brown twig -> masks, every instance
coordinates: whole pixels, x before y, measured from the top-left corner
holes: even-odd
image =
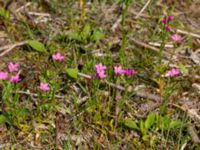
[[[140,11],[136,16],[135,19],[137,19],[147,7],[150,3],[151,1],[152,0],[148,0],[141,10]]]
[[[160,47],[161,45],[161,43],[153,42],[149,42],[149,45],[156,46],[156,47]],[[164,47],[167,48],[173,48],[175,47],[171,44],[165,44]]]
[[[19,91],[16,93],[29,95],[34,97],[38,97],[38,94],[34,93],[30,93],[28,90],[28,92],[24,91]],[[61,99],[65,98],[65,96],[57,95],[55,95],[55,98]]]
[[[136,92],[136,95],[142,98],[145,98],[153,100],[157,102],[161,102],[162,101],[162,97],[158,95],[151,94],[146,92],[140,91],[133,91],[131,92]],[[125,87],[118,85],[117,85],[106,80],[105,79],[105,83],[112,87],[113,87],[122,91],[125,91],[126,90]],[[84,77],[88,79],[92,79],[92,76],[86,74],[80,73],[78,73],[79,76]]]
[[[191,137],[193,142],[196,144],[200,144],[200,139],[197,134],[197,132],[194,126],[190,124],[190,126],[189,124],[187,130]]]
[[[116,21],[111,28],[112,31],[114,32],[120,24],[122,20],[122,19],[121,15]]]
[[[137,40],[133,38],[131,38],[131,42],[132,41],[136,44],[143,47],[147,48],[159,53],[160,51],[161,50],[157,48],[147,44],[143,42]],[[164,51],[163,50],[164,57],[169,58],[170,57],[169,53],[168,53]]]
[[[8,45],[0,47],[0,52],[6,50],[4,49],[8,49],[11,45]]]
[[[152,100],[156,102],[162,102],[162,97],[158,95],[151,94],[143,91],[130,91],[132,92],[136,92],[136,95],[142,98],[146,98]],[[124,91],[126,90],[126,88],[120,85],[117,85],[106,80],[105,79],[105,83],[112,87],[113,87],[119,90]],[[34,93],[30,93],[28,90],[28,92],[24,91],[18,91],[19,94],[24,94],[29,95],[33,98],[36,97],[38,97],[38,94]],[[82,77],[86,78],[91,80],[92,78],[92,76],[82,73],[78,73],[79,76]],[[65,96],[55,95],[55,98],[60,99],[66,98]],[[35,99],[34,100],[35,102]]]
[[[156,102],[162,102],[162,97],[158,95],[152,94],[142,91],[139,91],[135,94],[138,94],[136,95],[142,98],[145,98],[153,100]]]
[[[23,42],[19,42],[11,45],[4,46],[0,48],[0,51],[4,51],[1,53],[0,52],[0,57],[3,56],[15,48],[23,45],[27,44],[27,41],[21,41]]]
[[[32,12],[28,12],[29,15],[38,16],[46,17],[50,17],[50,14],[46,13]]]
[[[32,4],[33,3],[29,2],[27,3],[23,6],[22,6],[15,11],[17,12],[21,12],[19,11],[23,10]]]
[[[129,12],[134,15],[135,15],[135,16],[139,13],[134,10],[135,9],[130,9]],[[140,13],[140,17],[146,18],[150,18],[150,16],[146,14],[142,13],[141,15]]]
[[[89,79],[91,79],[93,78],[89,75],[82,73],[78,73],[79,76]]]
[[[186,31],[185,31],[178,29],[177,28],[177,33],[188,35],[198,38],[200,38],[200,35]]]

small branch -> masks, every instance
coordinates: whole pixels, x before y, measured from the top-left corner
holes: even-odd
[[[187,130],[191,137],[193,142],[196,144],[200,144],[200,138],[199,138],[196,130],[194,126],[190,124],[190,126],[189,124]]]
[[[161,51],[159,49],[149,45],[143,42],[137,40],[133,38],[131,38],[132,41],[137,44],[143,47],[148,48],[157,52]]]
[[[10,45],[4,46],[0,48],[0,51],[4,51],[1,53],[0,52],[0,57],[3,56],[15,48],[23,45],[27,44],[27,41],[24,41]]]
[[[156,102],[162,102],[162,97],[158,95],[151,94],[143,91],[139,91],[135,94],[138,94],[136,95],[142,98],[145,98],[153,100]]]
[[[123,91],[127,90],[125,88],[119,85],[117,85],[113,83],[109,82],[106,80],[105,79],[105,83],[112,87],[113,87],[119,90]]]
[[[140,11],[136,16],[135,19],[137,19],[147,7],[150,3],[151,1],[152,0],[148,0],[141,10]]]
[[[197,38],[200,38],[200,35],[186,31],[185,31],[178,29],[177,28],[177,32],[181,34],[189,35]]]
[[[130,91],[132,92],[136,92],[136,95],[142,98],[145,98],[150,99],[156,102],[162,102],[162,97],[158,95],[151,94],[143,91]],[[106,80],[105,79],[105,83],[110,86],[122,91],[125,91],[126,90],[125,87],[121,86],[122,85],[117,85]],[[29,92],[24,91],[18,91],[19,94],[24,94],[29,95],[33,98],[34,102],[35,100],[34,96],[35,97],[37,98],[38,96],[39,95],[35,93],[31,93],[28,91]],[[82,77],[86,78],[91,80],[92,78],[92,76],[82,73],[78,73],[79,76]],[[55,98],[60,99],[66,98],[65,96],[55,95]]]
[[[27,92],[23,91],[18,91],[19,94],[23,94],[30,95],[34,97],[38,97],[38,94],[34,93]],[[65,98],[65,96],[55,95],[56,98],[60,99]]]
[[[46,13],[42,13],[34,12],[28,12],[29,15],[39,16],[46,17],[50,17],[50,14]]]
[[[19,91],[16,93],[23,94],[30,95],[34,97],[38,97],[38,94],[34,93],[30,93],[28,90],[28,92],[24,91]]]
[[[149,42],[149,45],[156,46],[156,47],[160,47],[161,45],[161,43],[153,42]],[[173,48],[175,47],[171,44],[165,44],[164,47],[167,48]]]
[[[187,110],[189,117],[190,117],[195,119],[199,121],[200,121],[200,117],[195,109],[188,109],[188,112]]]
[[[27,5],[22,6],[15,11],[17,12],[21,12],[19,11],[23,10],[32,4],[33,3],[29,2],[27,3],[25,4]]]
[[[187,145],[187,142],[182,145],[180,150],[184,150]]]
[[[79,76],[89,79],[92,79],[92,76],[82,73],[78,73]]]
[[[29,92],[23,91],[19,91],[16,93],[22,94],[29,95],[35,104],[37,101],[37,99],[35,99],[39,96],[38,95],[37,93],[31,93],[28,91]],[[59,99],[63,99],[67,97],[68,96],[55,95],[55,98]]]
[[[116,21],[111,28],[112,31],[114,32],[117,28],[121,22],[122,21],[122,17],[120,16]]]
[[[162,97],[158,95],[151,94],[146,92],[138,91],[133,91],[131,92],[136,92],[136,95],[142,98],[145,98],[153,100],[157,102],[161,102],[162,101]],[[105,83],[112,87],[113,87],[122,91],[125,91],[126,90],[125,87],[118,85],[117,85],[106,80],[105,79]],[[79,76],[84,77],[91,80],[92,78],[92,76],[86,74],[80,73],[78,73]]]
[[[159,53],[160,51],[160,49],[154,47],[143,42],[137,40],[133,38],[130,39],[136,44],[141,46],[152,50]],[[167,58],[171,57],[170,56],[169,53],[168,53],[164,51],[163,52],[164,56]]]
[[[139,13],[134,10],[135,9],[130,9],[129,12],[134,15],[135,15],[135,16]],[[142,13],[144,14],[140,14],[140,17],[146,18],[150,18],[150,16],[149,15]]]
[[[187,112],[187,109],[183,107],[173,103],[168,103],[169,106],[172,106],[181,110],[184,112]]]
[[[11,47],[11,45],[8,45],[0,47],[0,52]]]

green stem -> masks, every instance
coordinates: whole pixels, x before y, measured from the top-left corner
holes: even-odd
[[[130,2],[129,4],[129,0],[126,0],[125,3],[125,7],[122,12],[122,17],[121,15],[122,19],[122,42],[120,50],[120,61],[122,64],[123,66],[125,63],[125,51],[126,43],[127,39],[125,30],[124,26],[125,28],[125,20],[127,13]]]
[[[159,61],[160,64],[162,61],[163,56],[163,52],[166,42],[167,32],[169,31],[166,31],[166,27],[164,25],[162,30],[165,32],[162,32],[161,37],[162,42],[160,48]]]

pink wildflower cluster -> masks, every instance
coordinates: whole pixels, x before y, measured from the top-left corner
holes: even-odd
[[[122,75],[123,74],[128,76],[132,76],[136,74],[136,71],[133,69],[128,69],[130,68],[124,69],[123,70],[122,66],[115,66],[114,69],[115,74],[118,75]]]
[[[124,72],[124,74],[128,76],[132,76],[136,74],[136,71],[133,69],[125,69]]]
[[[166,74],[166,77],[173,77],[181,75],[179,74],[181,73],[179,69],[173,68],[169,70],[168,70]]]
[[[64,60],[65,56],[60,53],[61,52],[55,52],[57,53],[52,55],[53,60],[60,62]]]
[[[168,16],[170,17],[164,17],[163,22],[165,24],[166,30],[171,31],[171,27],[169,25],[170,21],[171,21],[175,18],[172,16]],[[175,42],[179,43],[182,39],[183,38],[179,35],[174,33],[171,35],[172,40]]]
[[[117,75],[121,75],[123,74],[128,76],[132,76],[136,74],[136,71],[133,69],[128,69],[130,68],[124,69],[123,70],[122,66],[115,66],[114,69],[114,73]],[[98,63],[100,64],[95,65],[96,71],[97,78],[98,77],[102,79],[106,77],[106,75],[105,71],[107,67],[103,65],[101,64],[103,63]]]
[[[172,16],[168,16],[170,17],[164,17],[163,22],[165,24],[167,24],[175,18]]]
[[[0,80],[10,80],[10,82],[15,84],[19,82],[20,80],[19,72],[17,71],[19,71],[19,64],[17,63],[15,64],[11,62],[8,64],[8,69],[11,74],[11,75],[9,78],[9,73],[5,71],[1,71],[0,74]],[[18,73],[17,74],[13,74],[14,72],[18,72]]]
[[[168,16],[170,17],[164,17],[163,22],[166,26],[166,30],[170,31],[171,29],[170,25],[169,27],[169,22],[173,20],[175,18],[172,16]]]
[[[60,62],[64,60],[65,58],[66,57],[59,52],[56,52],[56,53],[52,55],[52,59],[58,62]],[[50,90],[50,88],[48,83],[40,82],[39,89],[42,91],[46,92]]]

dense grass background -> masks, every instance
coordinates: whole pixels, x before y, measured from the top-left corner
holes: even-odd
[[[0,80],[0,149],[107,149],[163,149],[174,150],[199,149],[200,119],[200,58],[199,54],[200,38],[200,4],[198,0],[179,0],[175,1],[169,0],[98,0],[88,1],[80,0],[21,0],[17,1],[0,1],[0,71],[8,71],[7,65],[11,62],[20,64],[19,74],[21,81],[16,84]],[[115,75],[113,68],[119,66],[136,70],[137,74],[133,76]],[[106,79],[97,79],[95,65],[100,63],[106,66]],[[172,68],[177,68],[181,72],[179,76],[171,77],[166,77],[166,73]],[[59,52],[66,58],[60,62],[53,60],[51,56]],[[163,22],[164,17],[173,16],[173,20],[168,23],[172,30],[166,30],[166,26]],[[50,90],[44,93],[39,87],[41,82],[48,83]],[[173,34],[181,35],[181,41],[177,42],[172,39]]]

